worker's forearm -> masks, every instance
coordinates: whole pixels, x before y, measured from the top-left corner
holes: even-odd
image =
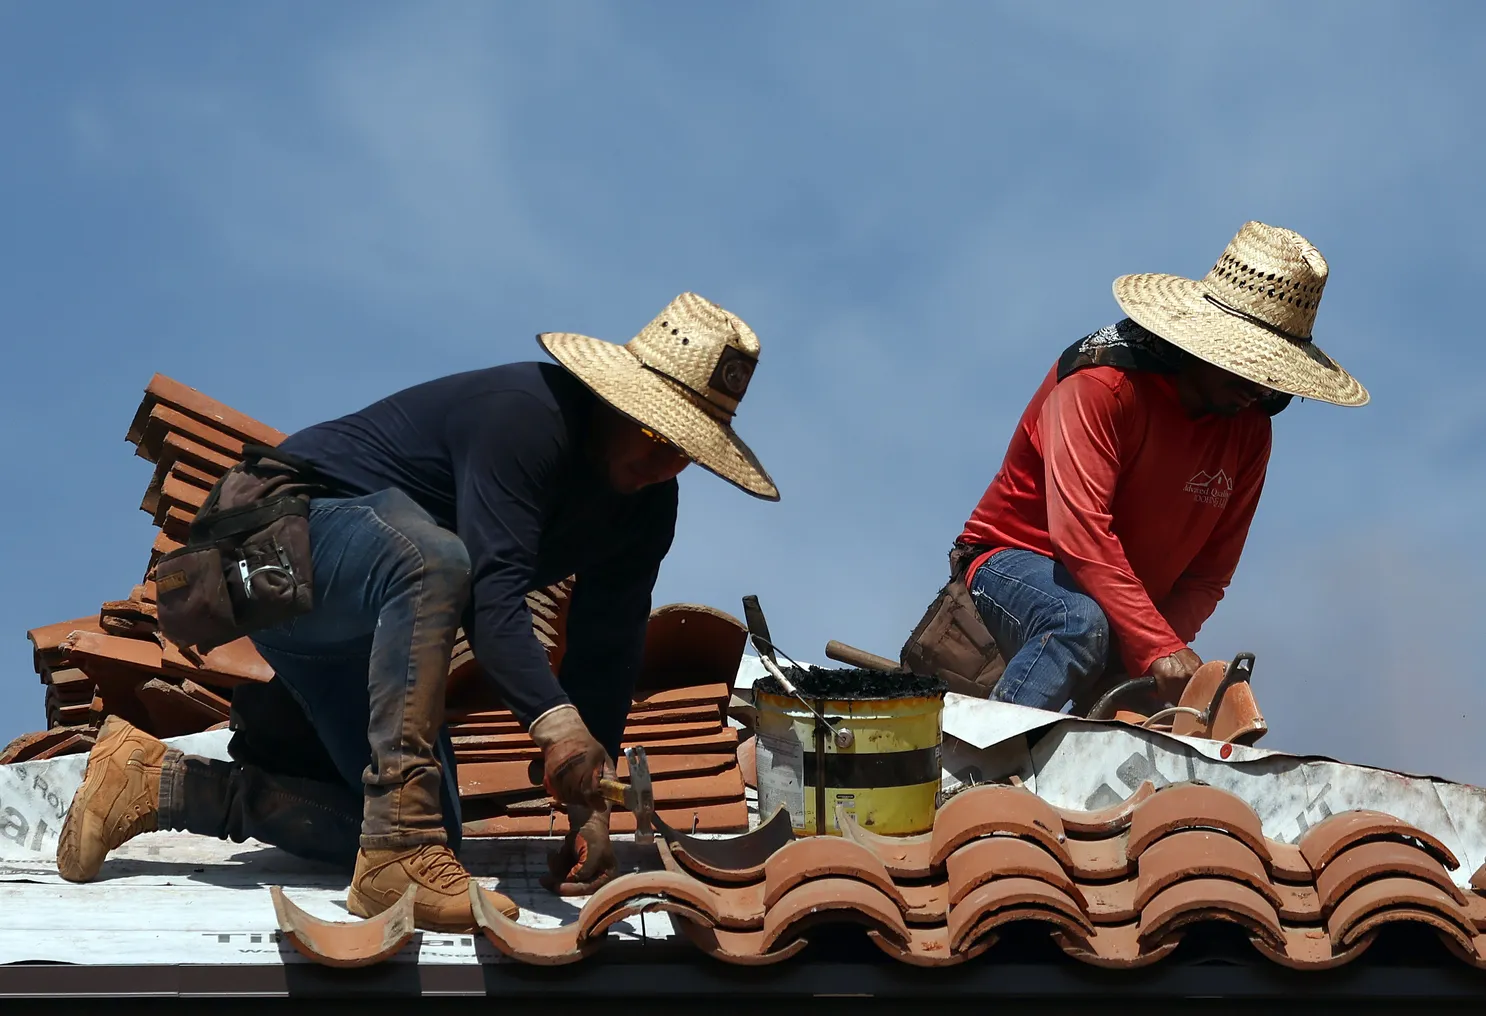
[[[524,727],[546,711],[568,702],[568,698],[552,671],[546,650],[536,637],[523,596],[515,607],[486,603],[476,605],[467,633],[484,678]]]

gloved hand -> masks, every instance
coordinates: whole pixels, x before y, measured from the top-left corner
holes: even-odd
[[[535,720],[530,727],[530,735],[543,753],[543,785],[554,798],[566,805],[581,805],[596,809],[603,804],[598,784],[605,767],[614,768],[603,747],[592,737],[573,704],[564,704],[547,711]]]
[[[1179,701],[1189,679],[1203,663],[1201,659],[1191,648],[1184,648],[1176,653],[1159,659],[1152,664],[1149,676],[1155,677],[1158,697],[1167,704],[1175,704]]]
[[[567,807],[570,830],[559,849],[548,857],[549,874],[540,880],[544,887],[560,896],[579,896],[592,894],[616,876],[618,867],[609,836],[610,808],[606,802],[602,808],[589,809],[577,805]]]

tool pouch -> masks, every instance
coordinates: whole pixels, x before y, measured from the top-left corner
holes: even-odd
[[[230,469],[215,485],[192,522],[187,545],[160,558],[154,569],[160,632],[174,643],[204,653],[260,629],[279,624],[310,610],[313,604],[312,565],[308,518],[310,498],[331,492],[315,481],[313,468],[297,458],[264,446],[247,445],[243,461]]]
[[[1005,663],[993,637],[985,627],[965,583],[965,570],[982,548],[955,545],[950,554],[951,577],[927,610],[903,647],[900,658],[902,665],[917,675],[944,679],[952,692],[978,697],[987,697],[1005,669]]]

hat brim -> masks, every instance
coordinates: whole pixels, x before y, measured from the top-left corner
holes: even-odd
[[[599,397],[622,414],[665,437],[698,465],[756,497],[777,502],[780,497],[777,487],[750,448],[728,426],[701,409],[681,387],[642,366],[637,358],[621,345],[573,333],[542,333],[536,338],[546,351]]]
[[[1249,320],[1227,312],[1206,299],[1206,289],[1200,281],[1165,274],[1137,274],[1118,277],[1113,284],[1114,297],[1123,311],[1136,323],[1194,356],[1253,382],[1287,394],[1349,407],[1366,405],[1371,399],[1365,387],[1313,343],[1296,343]]]

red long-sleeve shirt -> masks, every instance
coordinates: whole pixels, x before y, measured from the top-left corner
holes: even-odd
[[[1271,444],[1270,418],[1254,407],[1232,417],[1191,418],[1181,405],[1172,378],[1163,374],[1101,366],[1082,369],[1059,383],[1052,369],[1022,415],[1001,467],[965,527],[960,540],[992,548],[973,563],[966,580],[993,551],[1018,547],[1057,559],[1104,610],[1131,676],[1147,675],[1154,661],[1186,647],[1213,611],[1236,568],[1263,485]]]

